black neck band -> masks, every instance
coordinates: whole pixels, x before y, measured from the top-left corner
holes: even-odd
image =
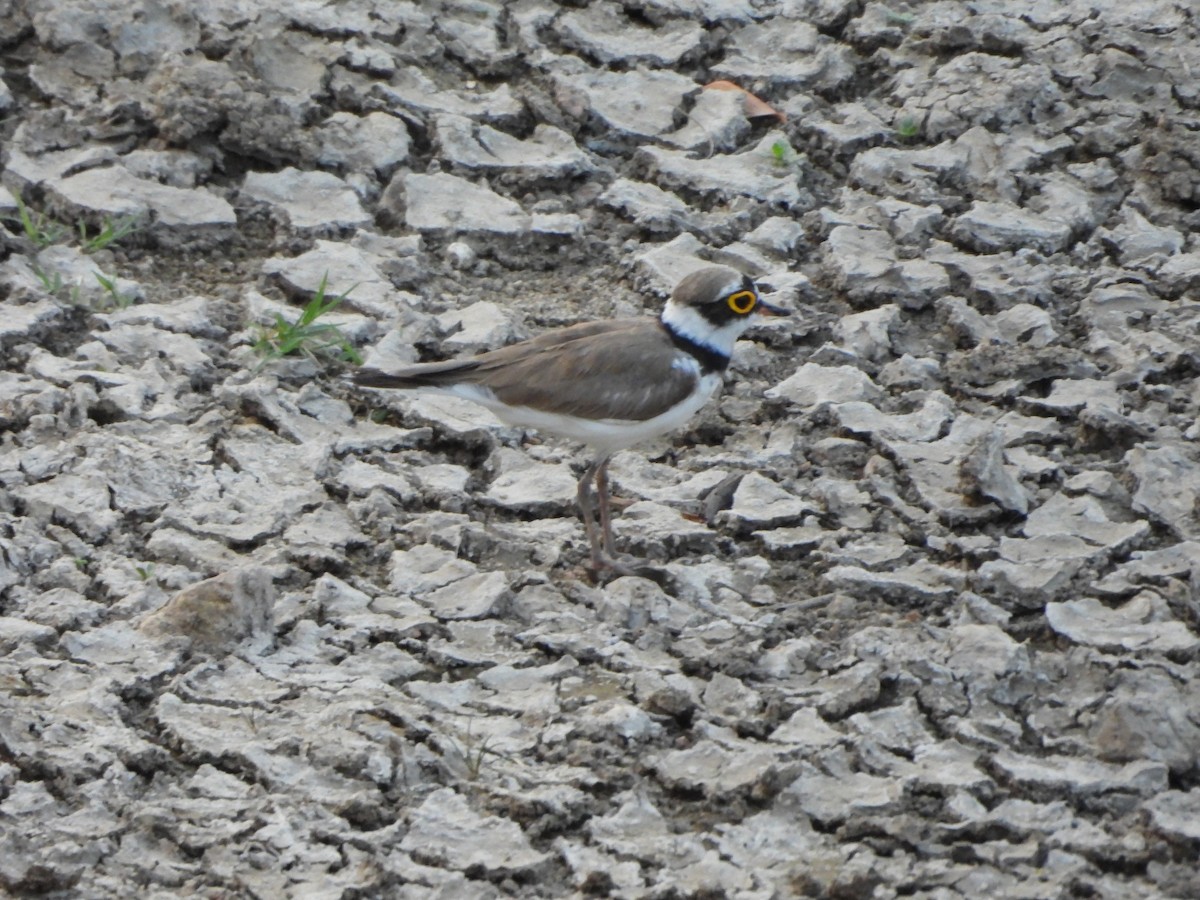
[[[722,353],[681,334],[664,321],[663,325],[675,347],[690,354],[699,362],[702,373],[723,372],[729,365],[730,357]]]

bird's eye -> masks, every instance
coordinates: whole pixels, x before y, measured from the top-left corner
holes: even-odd
[[[757,296],[753,291],[747,290],[741,290],[728,296],[727,301],[728,307],[735,313],[739,315],[745,315],[751,312],[754,308],[758,300]]]

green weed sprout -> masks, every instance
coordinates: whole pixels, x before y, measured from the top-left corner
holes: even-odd
[[[915,116],[903,116],[896,125],[896,132],[899,137],[906,139],[910,139],[916,136],[919,132],[920,128],[920,124],[918,120]]]
[[[362,357],[335,325],[317,322],[319,318],[337,307],[348,295],[353,287],[333,299],[326,299],[327,273],[322,279],[316,292],[294,322],[288,322],[281,314],[276,314],[274,325],[262,328],[253,349],[264,358],[259,368],[270,362],[298,352],[313,358],[335,349],[339,359],[356,364],[362,364]]]
[[[30,210],[18,194],[16,200],[18,211],[18,220],[26,237],[40,249],[51,245],[59,241],[67,234],[67,230],[64,226],[42,213]]]
[[[138,230],[141,226],[140,218],[135,215],[121,216],[115,221],[105,216],[100,231],[96,234],[89,237],[86,223],[82,221],[77,223],[80,246],[84,253],[93,253],[106,248],[111,244]]]

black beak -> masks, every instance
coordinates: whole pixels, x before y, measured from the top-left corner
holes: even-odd
[[[760,299],[755,308],[758,313],[765,316],[774,317],[785,317],[791,315],[791,311],[768,303]]]

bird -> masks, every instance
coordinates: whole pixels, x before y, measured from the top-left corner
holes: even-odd
[[[436,392],[466,399],[487,408],[506,424],[555,434],[583,443],[593,451],[592,461],[578,482],[577,498],[588,542],[592,569],[637,575],[638,569],[618,557],[612,534],[607,467],[613,453],[680,428],[711,398],[729,365],[735,342],[759,316],[788,316],[790,311],[763,301],[751,277],[727,266],[704,266],[680,279],[659,315],[584,322],[543,332],[529,339],[469,357],[410,365],[392,372],[360,367],[351,378],[358,387]]]

